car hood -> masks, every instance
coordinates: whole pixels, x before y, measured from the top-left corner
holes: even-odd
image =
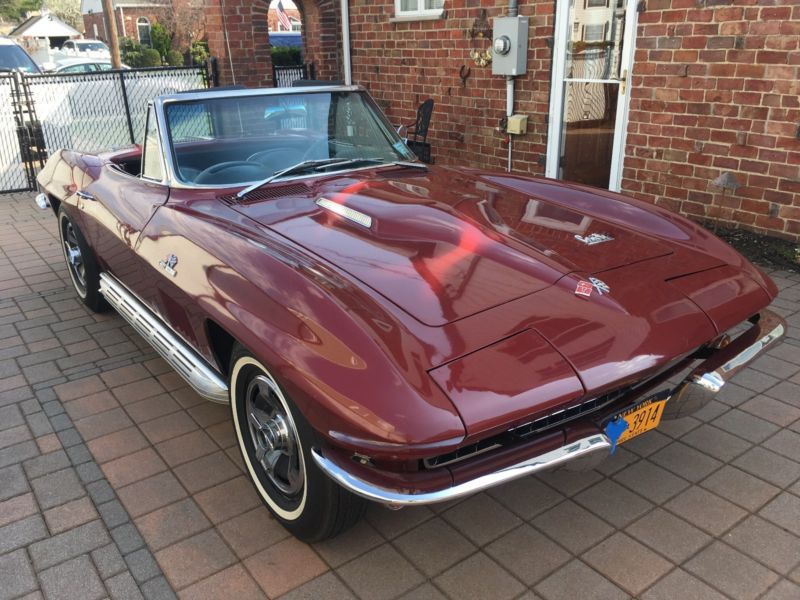
[[[574,208],[540,195],[522,192],[461,170],[438,168],[426,170],[387,167],[349,173],[345,176],[274,184],[252,195],[250,203],[235,203],[233,208],[340,268],[419,321],[430,326],[441,326],[547,288],[569,273],[594,273],[672,254],[669,243],[639,233],[632,227]],[[588,245],[592,235],[604,235],[607,241]]]

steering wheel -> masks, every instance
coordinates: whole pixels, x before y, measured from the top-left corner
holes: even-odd
[[[248,157],[247,161],[259,164],[270,172],[277,171],[289,167],[302,161],[305,157],[304,153],[300,150],[292,148],[279,148],[274,149],[270,149],[257,152]]]
[[[245,161],[229,161],[213,165],[200,172],[194,180],[194,183],[201,184],[234,184],[261,179],[265,176],[264,167],[258,163]]]

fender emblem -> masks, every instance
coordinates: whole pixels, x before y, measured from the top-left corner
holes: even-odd
[[[576,295],[587,297],[591,296],[592,290],[592,284],[589,282],[581,280],[577,284],[575,291]]]
[[[599,295],[603,295],[610,292],[610,287],[606,283],[599,279],[590,276],[589,280],[591,283],[592,287],[596,290]]]
[[[599,296],[610,292],[610,288],[606,283],[599,279],[590,276],[589,281],[581,280],[578,282],[574,293],[579,296],[587,297],[587,298],[591,296],[593,290],[597,292]]]
[[[607,234],[599,233],[593,233],[585,237],[577,234],[575,235],[575,239],[587,245],[593,245],[609,241],[613,241],[613,236]]]
[[[160,268],[167,272],[170,276],[175,277],[177,273],[174,267],[178,264],[178,260],[177,256],[173,254],[169,254],[165,259],[160,260],[158,264]]]

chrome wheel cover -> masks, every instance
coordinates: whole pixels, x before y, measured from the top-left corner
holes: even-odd
[[[85,266],[77,238],[76,233],[72,224],[66,217],[62,218],[61,235],[64,254],[71,277],[76,287],[80,293],[86,294],[86,273]]]
[[[294,422],[279,399],[280,394],[274,382],[264,375],[257,375],[249,384],[245,393],[245,412],[251,442],[254,450],[255,466],[259,466],[271,484],[282,494],[288,498],[296,498],[303,490],[305,478],[303,461],[300,456],[299,442]]]

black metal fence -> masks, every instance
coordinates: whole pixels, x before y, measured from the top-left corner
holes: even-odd
[[[37,167],[36,137],[35,133],[35,115],[29,114],[29,103],[25,101],[24,89],[20,82],[20,77],[12,73],[0,74],[0,191],[20,191],[30,189]]]
[[[57,149],[66,148],[87,152],[99,152],[130,145],[141,141],[148,102],[159,95],[208,87],[209,77],[205,66],[195,67],[165,67],[67,74],[11,74],[0,77],[0,192],[34,189],[36,172],[48,155]]]
[[[298,65],[287,65],[277,66],[273,64],[273,83],[274,87],[291,87],[293,82],[297,80],[310,79],[315,79],[315,72],[313,63]]]

